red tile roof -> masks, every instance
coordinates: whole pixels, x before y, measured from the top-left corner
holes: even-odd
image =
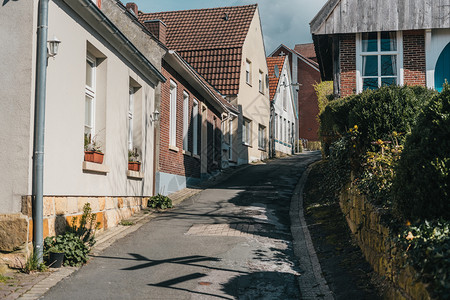
[[[138,17],[140,22],[158,19],[164,22],[167,26],[167,47],[176,51],[209,82],[224,95],[237,95],[239,88],[239,82],[242,54],[242,47],[248,32],[250,24],[255,14],[257,4],[242,6],[213,8],[153,13],[140,13]]]
[[[316,60],[316,55],[313,43],[309,43],[307,44],[299,44],[295,45],[294,50],[303,56],[311,60]]]
[[[283,44],[281,44],[280,47],[284,47],[287,50],[299,56],[313,66],[318,69],[319,68],[319,64],[315,61],[311,59],[308,58],[302,54],[298,52],[297,51],[290,48]]]
[[[275,57],[267,57],[268,74],[269,78],[269,96],[270,101],[273,101],[278,85],[280,76],[286,59],[286,56],[277,56]],[[277,77],[275,73],[275,67],[277,64],[279,72],[278,77]]]

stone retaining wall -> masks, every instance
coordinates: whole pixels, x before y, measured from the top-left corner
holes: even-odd
[[[415,280],[416,272],[411,266],[402,267],[404,259],[394,245],[390,238],[391,233],[388,227],[384,225],[380,222],[381,215],[379,209],[370,203],[365,196],[360,194],[356,187],[349,184],[341,191],[340,198],[340,206],[342,211],[346,217],[350,229],[355,236],[358,243],[366,259],[372,266],[377,273],[391,281],[392,285],[386,290],[385,297],[388,299],[431,299],[424,283]]]
[[[100,223],[99,231],[104,230],[108,228],[117,226],[121,220],[129,218],[135,213],[146,207],[149,197],[90,197],[76,196],[72,197],[64,196],[46,196],[43,200],[43,228],[44,238],[48,236],[54,236],[65,231],[66,225],[70,225],[76,216],[79,220],[82,214],[85,203],[90,203],[92,213],[96,215],[96,221]],[[22,199],[22,206],[21,213],[6,215],[0,215],[0,275],[5,266],[12,268],[21,268],[24,264],[31,248],[31,243],[33,239],[32,203],[31,196],[24,196]]]

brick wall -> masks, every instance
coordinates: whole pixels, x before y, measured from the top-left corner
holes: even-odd
[[[340,36],[340,48],[339,46],[340,54],[341,82],[340,83],[340,96],[345,97],[354,94],[356,91],[356,38],[355,34],[349,34]]]
[[[298,59],[298,81],[300,84],[298,93],[299,127],[299,138],[307,139],[311,141],[319,141],[318,134],[319,124],[317,120],[317,116],[319,112],[317,96],[314,89],[313,84],[317,83],[321,81],[320,72],[309,65],[300,59]]]
[[[220,165],[220,153],[221,145],[220,141],[221,133],[221,117],[218,111],[205,101],[203,97],[184,79],[174,70],[168,64],[163,61],[162,73],[168,80],[162,85],[161,92],[160,142],[159,165],[159,171],[162,172],[182,176],[199,178],[201,174],[200,163],[200,156],[207,155],[208,164],[207,168],[208,172],[217,170]],[[198,106],[197,145],[199,156],[193,155],[193,124],[189,121],[188,134],[188,148],[183,154],[183,91],[189,95],[189,105],[188,120],[191,120],[194,98],[199,102]],[[176,151],[169,149],[170,97],[170,79],[177,83],[177,116],[176,147],[180,150]],[[201,122],[202,116],[202,103],[206,105],[207,124],[208,136],[206,153],[201,153],[201,134],[202,126]],[[214,121],[215,123],[215,132],[216,140],[215,144],[216,150],[216,160],[213,159],[212,140],[213,133],[212,131]]]
[[[403,31],[403,49],[404,85],[419,85],[426,86],[426,65],[425,42],[425,34],[423,30],[416,30],[412,31]]]

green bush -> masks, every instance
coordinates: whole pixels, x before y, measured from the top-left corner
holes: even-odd
[[[64,253],[64,265],[69,266],[80,266],[87,262],[87,256],[90,250],[87,244],[82,241],[79,236],[74,233],[68,232],[67,233],[53,237],[49,237],[45,238],[44,243],[45,255],[48,255],[48,253],[51,248]]]
[[[422,281],[432,286],[427,290],[432,291],[434,298],[439,299],[450,299],[450,223],[441,219],[430,222],[426,221],[409,226],[405,226],[397,238],[397,243],[406,257],[406,263],[414,267],[419,273]]]
[[[313,84],[314,89],[317,96],[319,111],[319,115],[323,111],[331,99],[333,99],[333,81],[321,81],[323,82]]]
[[[440,217],[450,220],[450,96],[450,86],[446,84],[442,92],[433,98],[420,117],[416,126],[407,140],[397,170],[397,175],[393,183],[395,209],[399,215],[407,219],[428,219]]]
[[[148,202],[148,207],[155,208],[164,209],[168,208],[172,208],[172,201],[169,197],[161,195],[162,194],[158,194],[156,195],[151,197]]]

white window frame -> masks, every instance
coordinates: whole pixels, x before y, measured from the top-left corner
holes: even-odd
[[[242,141],[244,145],[250,146],[251,144],[251,125],[252,121],[250,119],[246,119],[244,116],[242,126]]]
[[[176,118],[177,106],[177,85],[174,81],[170,80],[170,111],[169,118],[170,116],[169,123],[169,146],[177,147],[176,146],[176,132],[177,122]]]
[[[273,135],[275,135],[274,137],[277,141],[278,139],[278,126],[279,126],[278,122],[279,124],[278,119],[278,114],[275,113],[274,122],[274,128],[275,134]]]
[[[88,135],[92,139],[95,134],[95,116],[96,82],[96,70],[97,66],[95,57],[87,53],[86,57],[86,61],[91,65],[92,79],[92,85],[85,84],[85,114],[84,129],[84,133]],[[90,113],[89,120],[90,125],[87,123],[86,116],[88,105]],[[87,104],[87,98],[91,99]],[[86,80],[87,78],[85,78],[85,82]],[[87,77],[87,73],[86,76]]]
[[[134,126],[134,96],[135,90],[131,85],[129,88],[128,114],[128,150],[129,150],[133,151],[134,143],[133,144]]]
[[[245,80],[246,78],[246,83],[251,86],[252,82],[251,77],[252,77],[251,66],[251,61],[247,59],[246,60],[246,75]]]
[[[232,156],[233,142],[233,117],[230,117],[229,120],[229,158],[227,159],[232,160]]]
[[[199,107],[199,102],[195,99],[194,98],[193,103],[192,119],[193,129],[193,151],[192,151],[194,155],[198,155],[198,129],[199,111],[198,113]]]
[[[397,51],[381,51],[380,45],[381,43],[381,32],[377,32],[377,46],[378,48],[376,52],[362,52],[362,33],[357,33],[356,36],[356,92],[360,94],[363,90],[363,78],[378,78],[378,86],[381,87],[381,64],[380,60],[382,55],[397,55],[397,85],[404,85],[403,52],[403,36],[401,31],[397,31],[396,37],[397,43]],[[378,56],[378,72],[379,76],[362,76],[363,56]]]
[[[189,140],[188,136],[189,128],[189,95],[185,90],[183,93],[183,150],[188,151],[188,144]]]
[[[263,73],[260,69],[259,71],[259,92],[263,94],[264,94],[264,86],[263,79],[264,75],[263,77]]]
[[[266,127],[260,124],[258,124],[258,148],[262,150],[265,150],[266,145],[265,136]]]

